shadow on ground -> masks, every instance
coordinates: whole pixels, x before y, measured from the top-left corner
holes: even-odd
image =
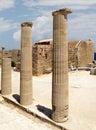
[[[38,104],[37,106],[36,106],[38,110],[50,118],[51,118],[51,116],[52,110],[43,106]]]
[[[12,95],[15,100],[19,103],[20,103],[20,95],[16,94],[14,94]]]

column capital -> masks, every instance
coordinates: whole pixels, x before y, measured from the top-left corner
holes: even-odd
[[[2,50],[6,49],[4,48],[6,47],[2,47]]]
[[[72,10],[68,8],[63,8],[58,10],[57,10],[53,12],[52,13],[53,16],[58,15],[60,14],[65,15],[72,13]]]
[[[22,24],[21,22],[21,27],[26,27],[24,26],[31,27],[32,27],[33,23],[32,25],[32,22],[23,22]]]

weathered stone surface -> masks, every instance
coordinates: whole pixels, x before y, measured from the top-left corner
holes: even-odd
[[[94,42],[92,40],[88,40],[84,41],[82,40],[80,43],[77,54],[78,54],[78,66],[82,67],[87,66],[87,64],[93,61],[94,59]]]
[[[2,61],[1,74],[1,94],[3,95],[7,95],[11,94],[12,90],[11,83],[11,59],[9,58],[3,58]]]
[[[63,10],[59,10],[52,13],[53,15],[53,67],[52,84],[52,119],[57,122],[63,122],[67,120],[68,118],[68,112],[69,106],[68,99],[69,95],[68,81],[68,32],[67,15],[69,13],[71,13],[71,11],[66,11],[70,9],[61,9]]]
[[[20,75],[20,103],[23,105],[30,105],[32,102],[32,23],[26,22],[24,23],[22,23],[21,26],[21,60]]]
[[[69,45],[68,50],[68,66],[71,67],[71,66],[76,67],[85,67],[89,64],[87,63],[91,63],[94,59],[94,42],[91,40],[81,40],[79,41],[73,41],[69,42],[68,47]]]
[[[89,63],[93,63],[92,62],[94,59],[94,41],[92,40],[82,40],[78,41],[72,41],[68,42],[68,66],[70,69],[73,68],[73,70],[78,67],[84,67],[88,66]],[[50,68],[52,69],[52,61],[53,45],[53,40],[51,39],[47,39],[45,40],[39,41],[34,44],[33,47],[32,56],[33,56],[32,60],[33,74],[33,75],[38,76],[46,73],[47,72],[46,70]],[[16,69],[14,70],[19,71],[20,71],[20,65],[21,51],[19,50],[12,50],[10,51],[5,51],[5,57],[11,57],[12,59],[16,64]],[[0,51],[0,63],[1,65],[2,54]],[[42,54],[41,52],[43,52],[43,56]],[[44,51],[45,49],[47,51]],[[43,51],[41,51],[42,49]],[[83,60],[82,58],[83,56]]]
[[[51,44],[52,40],[49,41],[43,41],[36,43],[33,47],[33,75],[37,75],[36,76],[51,72],[52,72],[52,48],[53,50],[52,43]],[[48,69],[51,68],[50,70]]]
[[[82,40],[78,41],[72,41],[68,42],[68,66],[71,70],[71,68],[75,69],[76,68],[85,67],[90,63],[93,61],[94,57],[94,42],[91,40]],[[37,76],[45,73],[45,68],[48,69],[48,68],[52,68],[52,62],[53,46],[53,40],[51,39],[46,39],[48,40],[43,40],[36,43],[33,47],[33,75],[37,75]],[[43,51],[43,55],[41,54],[41,50],[44,50],[45,50],[46,47],[46,53],[45,51]],[[46,54],[47,51],[47,58],[43,56],[45,55],[44,54]],[[48,43],[52,43],[50,44],[48,46]]]

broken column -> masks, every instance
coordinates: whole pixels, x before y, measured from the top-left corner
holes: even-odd
[[[20,104],[25,105],[30,105],[32,102],[32,23],[30,22],[25,22],[21,24],[21,65],[20,69],[21,67],[20,72]]]
[[[68,111],[69,107],[68,98],[69,96],[68,91],[68,30],[67,15],[72,12],[70,9],[64,8],[66,9],[62,9],[55,11],[52,13],[53,17],[53,66],[52,83],[52,119],[57,122],[63,122],[67,120],[68,118]]]
[[[11,94],[12,90],[11,85],[11,58],[3,58],[2,61],[1,74],[1,94],[3,95],[7,95]]]
[[[2,58],[4,58],[5,52],[5,48],[3,46],[2,48]]]

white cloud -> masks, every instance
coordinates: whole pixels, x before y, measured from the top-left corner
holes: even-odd
[[[20,41],[21,35],[21,31],[19,30],[13,34],[13,39],[17,41]]]
[[[33,40],[36,41],[46,38],[49,38],[51,34],[52,30],[52,17],[48,15],[49,16],[45,16],[37,17],[37,18],[33,23],[33,30],[32,28],[33,32]]]
[[[5,19],[1,17],[0,20],[0,33],[5,32],[9,30],[15,29],[17,27],[17,23],[11,23],[13,22],[9,20],[5,20]]]
[[[14,7],[15,3],[15,0],[0,0],[0,11]]]
[[[85,9],[89,7],[91,5],[92,5],[96,4],[96,0],[92,1],[94,0],[78,0],[80,1],[76,0],[65,0],[67,1],[61,0],[46,0],[48,1],[44,0],[22,0],[24,5],[28,7],[30,7],[34,6],[32,7],[37,6],[63,6],[63,7],[67,5],[67,7],[69,7],[73,9]]]
[[[79,39],[78,40],[82,39],[82,40],[86,39],[90,39],[95,40],[94,37],[95,39],[96,31],[95,27],[96,23],[96,15],[95,13],[91,14],[86,14],[86,15],[83,13],[78,14],[80,15],[76,14],[78,15],[74,18],[68,19],[68,24],[70,39],[71,41],[73,37],[73,40]],[[32,26],[33,34],[33,40],[36,41],[43,39],[50,38],[52,38],[52,21],[53,17],[50,15],[46,16],[42,16],[37,18],[33,23],[33,28]]]
[[[31,41],[36,42],[37,42],[37,41],[42,39],[47,38],[51,35],[52,31],[52,20],[51,16],[47,15],[49,16],[43,16],[39,17],[38,16],[36,20],[31,23],[33,23],[32,30],[32,38],[33,40]],[[16,41],[20,41],[21,35],[21,30],[16,31],[13,35],[13,39]]]
[[[92,14],[88,14],[84,15],[86,14],[79,15],[79,16],[69,20],[69,31],[70,37],[76,38],[77,40],[77,38],[82,39],[93,39],[94,40],[96,33],[96,28],[95,30],[96,22],[96,14],[94,13]]]

